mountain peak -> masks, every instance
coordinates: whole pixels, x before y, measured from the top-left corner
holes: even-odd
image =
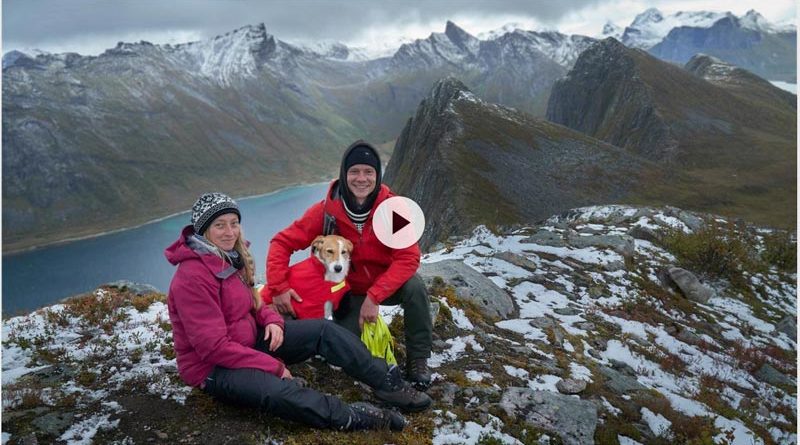
[[[475,55],[479,43],[478,39],[473,36],[461,28],[451,21],[448,20],[446,24],[445,34],[452,43],[461,49]]]
[[[656,8],[648,8],[648,9],[636,16],[630,27],[637,28],[649,24],[662,22],[664,19],[663,14]]]
[[[608,37],[597,42],[601,49],[602,48],[617,51],[626,51],[629,49],[621,42],[613,37]]]
[[[775,26],[759,13],[753,9],[750,9],[746,14],[739,19],[740,25],[744,28],[752,29],[758,31],[775,32]]]
[[[442,111],[453,101],[456,100],[466,93],[467,95],[472,96],[472,93],[466,85],[458,79],[448,75],[447,77],[440,79],[432,88],[426,100],[435,105],[437,110]]]

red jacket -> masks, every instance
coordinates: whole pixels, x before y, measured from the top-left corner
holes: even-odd
[[[328,199],[309,208],[302,217],[274,236],[270,243],[267,259],[267,281],[270,292],[275,295],[285,292],[292,287],[288,280],[290,256],[293,252],[307,248],[317,235],[321,235],[323,230],[323,206],[327,206],[327,212],[336,218],[337,234],[349,239],[354,245],[351,261],[351,270],[346,278],[354,295],[366,295],[374,302],[378,304],[392,295],[416,273],[420,262],[420,249],[416,243],[406,249],[393,249],[386,246],[378,240],[372,228],[372,219],[375,208],[388,198],[394,196],[388,186],[381,184],[379,193],[361,234],[347,216],[341,198],[331,199],[331,193],[338,180],[334,180],[328,191]]]
[[[346,280],[339,283],[324,280],[325,267],[319,259],[313,256],[290,267],[288,281],[290,287],[296,291],[303,301],[298,302],[292,299],[291,303],[298,319],[315,318],[324,318],[324,303],[329,300],[333,302],[333,310],[337,309],[342,298],[350,288]],[[266,286],[261,289],[261,296],[266,304],[272,304],[272,298],[279,294],[272,291]]]
[[[164,251],[168,261],[178,268],[171,282],[168,294],[168,305],[179,374],[186,383],[192,386],[199,386],[217,365],[227,368],[253,368],[262,370],[280,377],[284,369],[284,364],[272,356],[252,348],[256,344],[257,327],[275,323],[283,327],[283,318],[263,305],[258,312],[254,311],[251,291],[235,273],[223,279],[217,278],[217,274],[228,268],[228,263],[212,253],[200,254],[186,244],[186,238],[194,233],[191,225],[183,229],[180,238]]]

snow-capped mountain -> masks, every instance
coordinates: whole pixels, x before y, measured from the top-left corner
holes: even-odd
[[[477,56],[480,46],[480,40],[466,32],[452,22],[448,20],[444,33],[432,33],[427,39],[418,39],[411,43],[402,45],[393,56],[393,63],[397,66],[402,66],[431,67],[443,64],[461,65],[472,62]]]
[[[525,26],[518,22],[512,22],[506,24],[499,28],[493,30],[482,32],[477,34],[476,37],[481,40],[493,40],[498,38],[508,33],[514,32],[519,29],[525,29]]]
[[[743,16],[739,20],[740,25],[744,28],[771,33],[776,33],[793,32],[796,30],[796,26],[792,23],[774,24],[770,22],[759,13],[756,11],[751,9]]]
[[[265,25],[262,23],[255,26],[246,26],[217,37],[211,39],[179,45],[173,47],[175,56],[184,59],[195,67],[201,75],[215,79],[223,84],[227,84],[236,76],[254,77],[259,68],[266,65],[277,66],[302,53],[300,49],[276,39],[273,35],[267,33]]]
[[[707,28],[720,19],[726,16],[732,16],[730,12],[689,11],[681,11],[665,16],[657,8],[650,8],[636,16],[633,21],[623,32],[621,40],[626,46],[645,49],[649,48],[657,44],[674,28],[682,26]]]
[[[566,35],[556,31],[545,31],[541,32],[517,30],[513,33],[520,36],[534,48],[540,51],[561,65],[568,68],[572,66],[579,55],[592,44],[597,41],[592,38],[580,35]]]
[[[373,49],[369,49],[365,47],[353,47],[337,41],[304,41],[302,42],[291,42],[291,44],[306,52],[315,54],[327,59],[352,62],[361,62],[379,58],[389,56],[399,48],[400,44],[392,48],[381,50]]]

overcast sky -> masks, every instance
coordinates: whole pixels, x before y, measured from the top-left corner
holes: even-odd
[[[726,2],[702,0],[495,0],[488,1],[422,0],[297,0],[291,1],[235,0],[2,0],[2,51],[39,49],[51,52],[75,52],[94,55],[115,46],[118,41],[135,42],[145,40],[155,43],[180,43],[209,38],[249,24],[265,23],[268,32],[285,41],[296,42],[321,40],[340,41],[355,46],[376,46],[383,41],[395,41],[399,38],[425,38],[432,32],[443,32],[447,20],[451,20],[472,34],[478,34],[514,21],[527,29],[556,29],[562,32],[598,36],[607,20],[624,27],[639,13],[653,6],[665,13],[702,10],[717,11],[725,10],[741,15],[752,8],[774,22],[794,21],[797,13],[794,0],[730,0]]]

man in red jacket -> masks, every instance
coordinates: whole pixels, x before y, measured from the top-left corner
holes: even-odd
[[[343,298],[334,316],[337,323],[359,335],[364,322],[374,322],[377,318],[379,305],[402,305],[404,312],[406,351],[406,377],[419,388],[426,388],[430,383],[431,376],[427,364],[431,349],[432,325],[428,298],[424,283],[416,274],[420,260],[420,249],[416,243],[404,249],[393,249],[380,242],[373,231],[372,220],[375,209],[385,200],[394,195],[387,185],[380,184],[381,164],[377,150],[367,143],[359,140],[347,149],[342,159],[339,179],[333,181],[324,200],[308,209],[303,216],[274,236],[270,243],[267,259],[267,281],[275,309],[282,314],[295,316],[290,300],[302,301],[301,297],[289,286],[287,278],[290,257],[293,252],[307,248],[318,235],[335,233],[349,239],[354,245],[351,261],[352,267],[347,277],[352,291]]]

